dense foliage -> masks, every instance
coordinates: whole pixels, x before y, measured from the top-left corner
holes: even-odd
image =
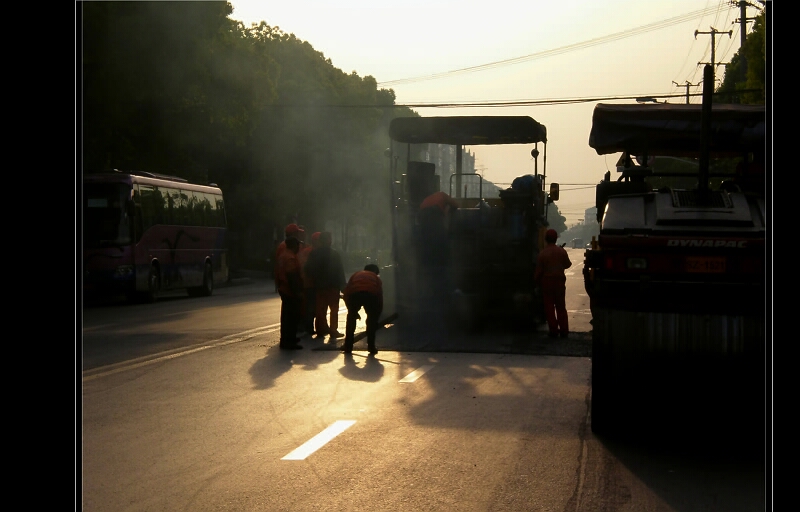
[[[724,80],[716,92],[722,102],[729,103],[754,104],[765,104],[767,87],[766,60],[767,23],[766,18],[766,8],[755,17],[752,30],[747,33],[744,45],[739,49],[725,68]]]
[[[264,23],[248,27],[229,18],[233,8],[228,2],[80,2],[78,16],[82,21],[83,74],[81,83],[83,152],[81,166],[84,173],[116,168],[173,174],[198,182],[216,182],[226,193],[229,226],[234,236],[233,258],[263,265],[275,235],[281,238],[283,225],[295,219],[314,232],[335,224],[344,232],[336,234],[344,243],[353,238],[346,232],[354,227],[377,248],[389,244],[388,162],[385,156],[389,120],[400,115],[416,115],[408,109],[394,106],[394,91],[378,88],[375,78],[343,73],[309,44]]]

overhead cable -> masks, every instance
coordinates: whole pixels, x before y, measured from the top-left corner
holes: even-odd
[[[714,6],[694,11],[668,19],[627,30],[550,50],[535,53],[523,56],[434,74],[382,82],[378,82],[377,86],[384,87],[417,82],[449,77],[460,74],[476,72],[552,56],[611,42],[667,27],[718,12],[718,7]]]

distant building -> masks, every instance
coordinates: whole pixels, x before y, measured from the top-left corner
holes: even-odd
[[[597,207],[593,206],[585,210],[584,223],[588,225],[592,223],[597,223]]]
[[[412,153],[411,160],[423,161],[435,164],[435,174],[439,176],[440,184],[440,190],[450,193],[451,185],[451,175],[455,174],[456,170],[456,146],[441,144],[420,144],[411,146],[417,150]],[[462,174],[475,174],[475,154],[467,150],[462,149]],[[467,184],[469,197],[473,195],[472,185],[474,181],[474,196],[477,197],[478,193],[477,188],[478,186],[474,179],[467,181],[466,176],[462,184]],[[453,179],[453,185],[455,188],[455,179]],[[484,182],[484,188],[486,188],[486,182]]]

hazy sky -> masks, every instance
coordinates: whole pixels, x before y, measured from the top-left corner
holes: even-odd
[[[546,182],[560,182],[562,192],[558,205],[569,226],[583,218],[584,210],[594,205],[596,184],[608,169],[616,180],[615,164],[619,155],[599,156],[588,144],[592,112],[597,100],[612,103],[633,103],[632,97],[652,96],[674,103],[686,103],[687,82],[689,93],[702,93],[702,64],[712,59],[712,28],[716,30],[714,62],[727,63],[740,46],[739,9],[726,0],[436,0],[395,2],[383,0],[296,0],[276,2],[260,0],[230,0],[234,9],[231,18],[248,24],[263,21],[310,43],[343,72],[375,77],[380,87],[394,89],[398,104],[410,105],[459,102],[581,100],[595,100],[569,104],[500,107],[411,107],[424,116],[461,115],[528,115],[547,127]],[[517,176],[534,173],[531,145],[470,147],[476,155],[476,165],[488,180],[504,188]],[[543,171],[544,146],[540,144],[539,173]],[[717,66],[717,78],[723,78],[725,66]],[[754,17],[759,10],[748,7],[747,17]],[[702,103],[699,96],[690,98],[690,103]]]

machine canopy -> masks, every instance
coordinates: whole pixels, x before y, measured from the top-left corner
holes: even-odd
[[[622,152],[638,155],[698,157],[701,149],[702,104],[607,104],[599,103],[594,108],[589,144],[600,155]],[[761,105],[712,104],[708,146],[709,154],[715,156],[739,156],[745,153],[763,154],[765,147],[765,107]]]
[[[546,127],[528,116],[445,116],[441,117],[404,117],[392,119],[389,129],[390,139],[403,143],[430,143],[467,146],[476,145],[509,144],[525,144],[547,142]]]

